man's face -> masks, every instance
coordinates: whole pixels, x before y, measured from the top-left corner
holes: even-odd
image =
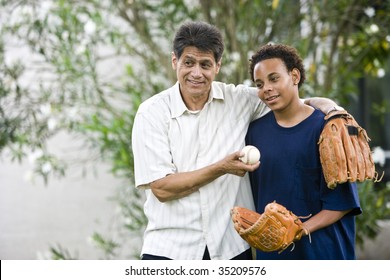
[[[255,65],[253,74],[255,83],[258,90],[258,96],[263,102],[273,110],[281,110],[290,103],[292,99],[298,96],[298,89],[297,85],[299,81],[299,71],[295,68],[290,72],[288,72],[282,60],[277,58],[272,58],[261,61]]]
[[[219,71],[221,62],[215,62],[214,56],[212,52],[203,52],[194,47],[186,47],[179,60],[173,53],[172,56],[172,67],[176,72],[180,87],[181,93],[183,97],[187,96],[191,96],[195,97],[209,94],[211,88],[211,84],[215,78]]]

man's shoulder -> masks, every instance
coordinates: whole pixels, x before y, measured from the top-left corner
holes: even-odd
[[[233,84],[229,84],[217,81],[213,81],[212,88],[214,97],[220,97],[221,99],[222,95],[225,99],[227,98],[241,103],[254,102],[258,101],[257,91],[256,88],[248,86],[249,85],[239,84],[237,85]]]
[[[138,111],[140,112],[144,111],[148,111],[156,107],[160,108],[164,107],[163,104],[169,104],[168,101],[170,100],[170,96],[173,94],[175,86],[171,87],[151,96],[142,102],[139,107]]]
[[[213,85],[214,88],[218,88],[225,91],[244,92],[255,92],[256,90],[256,88],[249,86],[245,84],[240,84],[226,83],[218,81],[213,81],[212,85]]]

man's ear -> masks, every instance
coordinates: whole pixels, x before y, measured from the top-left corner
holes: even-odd
[[[177,58],[175,54],[173,53],[175,52],[172,52],[171,57],[171,58],[172,67],[175,71],[177,67]]]
[[[221,58],[217,64],[216,69],[216,74],[218,74],[220,70],[222,62],[222,60]]]
[[[300,76],[301,78],[300,72],[297,68],[293,68],[295,69],[292,69],[291,74],[294,85],[298,85],[300,81]]]

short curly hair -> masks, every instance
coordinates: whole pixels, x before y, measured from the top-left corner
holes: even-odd
[[[256,64],[262,61],[267,59],[278,58],[282,60],[286,67],[289,73],[295,68],[300,71],[300,80],[297,87],[299,87],[304,83],[305,79],[305,71],[302,59],[295,48],[287,45],[281,44],[276,44],[270,43],[261,47],[260,47],[258,51],[251,57],[250,61],[249,70],[252,81],[254,82],[254,69]]]

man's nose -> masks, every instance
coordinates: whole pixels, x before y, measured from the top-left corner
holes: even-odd
[[[192,71],[192,75],[195,77],[201,76],[201,69],[200,65],[196,64],[193,68]]]

